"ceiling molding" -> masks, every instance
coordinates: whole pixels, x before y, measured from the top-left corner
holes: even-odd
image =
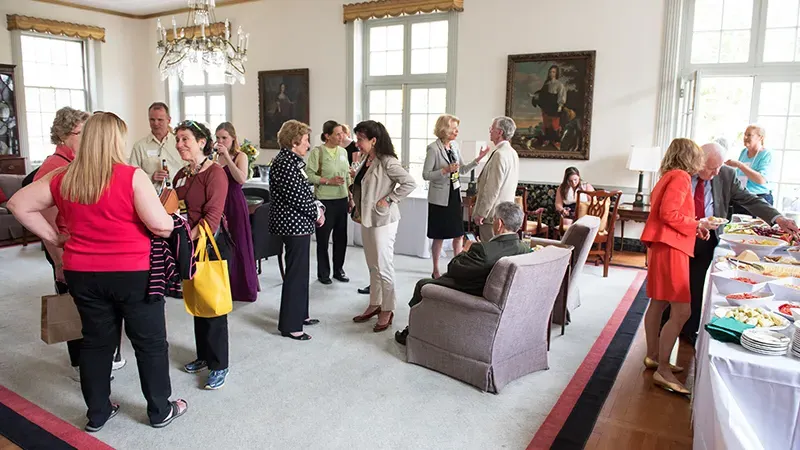
[[[132,19],[149,19],[161,17],[166,15],[184,13],[191,11],[188,7],[175,9],[159,12],[139,15],[121,12],[117,11],[74,3],[66,0],[34,0],[34,1],[62,6],[89,11],[97,12]],[[261,0],[219,0],[215,3],[217,8],[259,1]]]
[[[75,37],[86,39],[93,39],[105,42],[105,29],[100,27],[72,23],[52,20],[16,15],[7,15],[7,29],[11,31],[15,30],[30,31]]]
[[[464,11],[463,4],[464,0],[375,0],[358,3],[343,5],[343,17],[344,23],[358,19],[365,20],[372,18],[393,17],[399,16],[405,14],[428,13],[436,11]]]

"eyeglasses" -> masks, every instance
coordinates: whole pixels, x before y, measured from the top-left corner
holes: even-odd
[[[79,132],[69,132],[68,134],[70,135],[77,136],[82,134],[82,131],[77,131]]]

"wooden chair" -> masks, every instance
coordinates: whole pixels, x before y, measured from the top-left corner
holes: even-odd
[[[546,238],[549,236],[549,226],[543,223],[543,216],[544,208],[539,208],[535,210],[528,209],[528,193],[526,188],[522,186],[519,186],[517,192],[522,194],[515,197],[515,202],[522,210],[524,214],[524,218],[522,226],[518,233],[521,239],[527,236],[540,236]],[[529,219],[532,216],[537,218],[534,220]]]
[[[589,200],[583,202],[579,202],[577,206],[576,219],[580,219],[583,215],[590,215],[600,218],[601,223],[588,258],[596,257],[595,264],[603,263],[604,268],[603,277],[607,277],[611,259],[613,255],[614,239],[614,227],[618,217],[617,213],[622,191],[584,191],[580,189],[575,193],[578,200],[583,196]]]

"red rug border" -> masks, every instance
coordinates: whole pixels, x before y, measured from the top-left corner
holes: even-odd
[[[646,278],[647,272],[643,270],[636,270],[638,273],[609,320],[583,361],[545,420],[539,428],[526,450],[550,449],[553,442],[566,421],[617,331]]]
[[[78,449],[101,450],[113,450],[113,447],[110,446],[74,426],[15,393],[4,386],[0,385],[0,403],[11,409],[31,422],[37,425],[54,436]]]

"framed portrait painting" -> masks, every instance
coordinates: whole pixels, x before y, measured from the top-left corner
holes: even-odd
[[[278,149],[277,134],[284,121],[294,119],[308,124],[310,120],[309,103],[309,69],[294,69],[290,70],[258,71],[259,105],[260,147],[266,149]]]
[[[515,120],[518,129],[511,143],[521,157],[538,158],[589,160],[591,122],[595,61],[596,51],[571,52],[512,55],[508,56],[506,103],[505,114]]]

